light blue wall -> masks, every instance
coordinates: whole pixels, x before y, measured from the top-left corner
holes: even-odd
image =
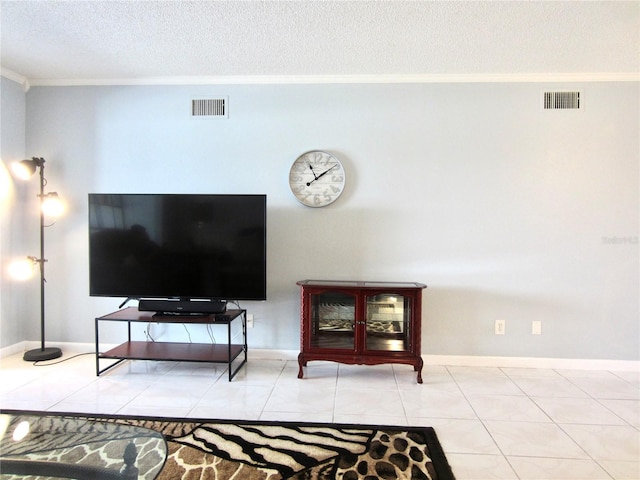
[[[423,354],[435,354],[639,360],[638,276],[639,106],[638,83],[564,84],[421,84],[63,87],[34,87],[27,93],[27,154],[46,157],[50,189],[59,191],[69,203],[68,215],[47,231],[48,265],[48,339],[57,341],[92,342],[94,317],[116,309],[121,300],[88,297],[87,192],[264,193],[268,195],[268,302],[243,304],[255,317],[255,328],[249,331],[250,348],[297,349],[299,345],[299,291],[294,282],[305,278],[419,281],[429,285],[424,295]],[[288,168],[298,155],[310,149],[325,149],[341,158],[348,176],[346,192],[335,204],[323,209],[306,209],[294,199],[287,185]],[[191,98],[220,96],[229,97],[229,119],[191,119],[189,110]],[[581,90],[584,108],[579,111],[542,111],[541,98],[544,90]],[[187,341],[182,327],[156,331],[160,337]],[[506,319],[506,336],[494,336],[494,320]],[[531,321],[542,321],[543,335],[531,336]],[[31,323],[25,337],[36,341],[38,333],[36,321]],[[209,341],[205,332],[192,330],[193,341]],[[105,339],[122,340],[110,331]]]
[[[20,342],[25,339],[24,324],[39,316],[39,290],[35,291],[36,298],[28,298],[32,290],[31,283],[18,283],[7,277],[7,266],[13,258],[38,254],[38,243],[33,251],[27,251],[26,245],[37,235],[38,218],[36,212],[31,226],[28,218],[17,212],[29,211],[28,205],[36,205],[37,197],[31,197],[29,191],[14,183],[8,168],[12,161],[25,159],[25,108],[26,102],[25,93],[21,85],[4,77],[0,77],[0,91],[1,95],[0,112],[0,153],[2,160],[0,167],[0,348]],[[37,195],[37,189],[30,192]]]

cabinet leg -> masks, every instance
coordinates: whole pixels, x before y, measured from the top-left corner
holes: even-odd
[[[422,376],[423,362],[422,358],[420,358],[418,363],[414,366],[415,371],[417,371],[417,383],[422,384],[423,382]]]
[[[298,377],[296,378],[302,379],[304,374],[303,367],[306,363],[303,358],[301,353],[300,355],[299,353],[298,360],[299,368]]]

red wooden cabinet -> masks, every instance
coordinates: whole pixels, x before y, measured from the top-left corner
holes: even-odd
[[[427,286],[419,283],[397,282],[368,282],[305,280],[296,283],[301,287],[301,346],[298,358],[299,368],[298,378],[302,378],[308,361],[317,360],[333,361],[348,364],[359,364],[370,365],[392,363],[412,365],[417,373],[417,382],[422,384],[421,324],[422,290]]]

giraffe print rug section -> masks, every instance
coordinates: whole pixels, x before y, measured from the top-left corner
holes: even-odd
[[[207,419],[178,419],[172,418],[74,414],[62,413],[57,415],[82,421],[114,423],[151,430],[160,433],[166,441],[166,456],[162,468],[155,477],[159,480],[213,480],[232,479],[255,480],[306,479],[411,479],[454,480],[453,475],[433,428],[284,422],[211,420]],[[53,415],[44,411],[41,415]]]

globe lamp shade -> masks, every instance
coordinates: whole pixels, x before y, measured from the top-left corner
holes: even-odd
[[[44,196],[41,207],[43,213],[48,216],[57,217],[61,215],[64,211],[64,205],[62,201],[56,192],[52,192]]]
[[[29,279],[33,277],[34,273],[34,266],[37,262],[33,261],[36,259],[33,257],[26,257],[23,259],[15,260],[9,264],[8,268],[8,272],[11,277],[17,280],[24,281]]]

